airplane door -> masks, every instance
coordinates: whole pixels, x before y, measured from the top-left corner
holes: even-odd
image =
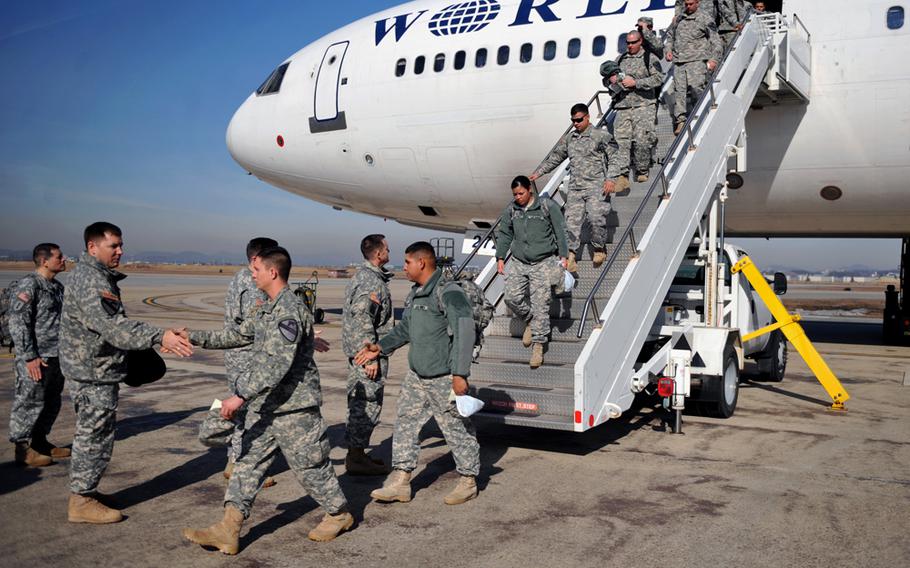
[[[346,129],[346,122],[345,113],[339,110],[339,92],[341,81],[341,72],[344,58],[350,42],[344,41],[332,44],[326,50],[319,67],[316,80],[314,94],[314,115],[309,118],[310,129],[311,133],[324,132]]]

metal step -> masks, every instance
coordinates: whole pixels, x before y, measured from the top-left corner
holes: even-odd
[[[504,337],[487,337],[484,342],[480,357],[486,360],[521,362],[527,362],[531,352],[530,348],[525,348],[520,338]],[[561,363],[574,364],[580,354],[584,344],[572,335],[572,341],[550,341],[545,348],[545,361],[553,363]]]
[[[479,387],[485,385],[498,384],[531,387],[541,389],[566,388],[572,389],[574,382],[574,364],[557,364],[553,362],[547,362],[542,366],[536,369],[531,369],[528,365],[527,357],[517,362],[492,361],[483,359],[472,365],[471,374],[469,380],[471,384]],[[529,350],[522,348],[522,351],[530,356]]]
[[[524,321],[507,315],[495,316],[487,328],[487,337],[522,337],[525,325]],[[561,319],[551,318],[551,333],[550,335],[551,341],[577,341],[576,333],[577,329],[577,321],[570,319]],[[589,332],[591,328],[590,322],[586,325],[585,334]]]
[[[505,414],[482,411],[475,414],[472,418],[478,425],[489,424],[503,424],[517,426],[570,431],[574,430],[574,424],[571,418],[562,416],[550,415],[528,416],[515,414]]]
[[[574,416],[574,394],[572,388],[543,388],[525,387],[501,383],[479,384],[475,382],[471,388],[471,395],[485,402],[484,411],[491,413],[526,416],[554,415],[570,417]]]

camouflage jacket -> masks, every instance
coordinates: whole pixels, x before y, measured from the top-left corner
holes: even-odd
[[[406,300],[402,319],[390,332],[380,339],[379,344],[382,353],[388,355],[401,346],[410,343],[408,359],[410,369],[422,377],[435,377],[450,374],[466,377],[470,375],[476,333],[472,307],[463,290],[458,286],[449,286],[442,296],[444,312],[440,308],[435,288],[442,277],[442,270],[438,269],[423,286],[415,284]]]
[[[716,19],[716,15],[717,9],[715,4],[719,1],[717,0],[701,0],[697,11],[705,14],[713,23]],[[685,4],[684,0],[675,0],[674,21],[678,21],[681,15],[685,14]]]
[[[267,295],[257,288],[249,267],[245,267],[234,275],[229,285],[225,300],[224,325],[230,327],[239,332],[241,326],[245,320],[253,316],[256,310],[268,300]],[[250,348],[239,348],[246,350]]]
[[[664,59],[664,50],[663,43],[658,34],[653,30],[644,27],[641,31],[643,42],[643,47],[660,59]]]
[[[363,346],[365,342],[376,343],[380,335],[388,333],[394,325],[391,298],[388,282],[393,275],[365,260],[347,286],[343,311],[342,334],[343,349],[346,356],[352,359]]]
[[[44,359],[57,357],[60,320],[63,302],[64,286],[57,279],[49,280],[37,273],[32,273],[19,280],[13,295],[9,309],[9,318],[10,332],[16,351],[16,357],[27,362],[39,357]]]
[[[657,95],[663,82],[664,75],[658,58],[653,55],[645,57],[646,50],[642,49],[636,54],[625,53],[619,56],[616,61],[624,73],[636,80],[636,86],[630,90],[624,90],[623,95],[612,104],[615,109],[626,109],[657,104]],[[650,70],[646,65],[647,60]]]
[[[123,306],[118,282],[124,279],[126,275],[108,268],[87,253],[83,253],[72,273],[65,289],[60,328],[59,357],[62,371],[66,379],[90,383],[118,383],[127,376],[126,351],[147,349],[161,342],[164,330],[142,322],[128,319]]]
[[[718,15],[717,19],[719,32],[725,33],[735,31],[735,27],[743,21],[747,14],[747,9],[744,0],[718,0]]]
[[[699,10],[692,14],[682,13],[667,38],[666,49],[672,52],[674,64],[713,60],[720,63],[723,53],[723,47],[714,21]]]
[[[230,349],[253,344],[252,363],[237,380],[234,393],[246,399],[250,411],[264,414],[294,411],[321,406],[320,376],[313,357],[314,349],[313,343],[314,335],[312,316],[304,303],[286,286],[275,299],[264,304],[236,330],[230,326],[214,331],[194,331],[190,333],[190,342],[208,349]]]
[[[584,131],[578,132],[574,128],[563,137],[535,171],[536,175],[543,175],[553,170],[568,158],[570,178],[568,184],[569,190],[582,190],[602,187],[607,179],[615,180],[621,173],[612,165],[618,162],[610,159],[615,151],[609,132],[590,125]]]

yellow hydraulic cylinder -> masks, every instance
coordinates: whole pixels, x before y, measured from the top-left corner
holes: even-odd
[[[743,337],[744,342],[779,328],[799,353],[833,401],[832,410],[846,410],[845,402],[851,397],[810,341],[799,323],[799,316],[789,313],[749,257],[744,257],[731,268],[732,273],[742,272],[751,284],[753,288],[768,308],[775,319],[775,323]]]

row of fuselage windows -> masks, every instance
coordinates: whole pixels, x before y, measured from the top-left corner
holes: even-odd
[[[503,45],[496,49],[478,48],[473,55],[473,67],[482,68],[491,63],[490,59],[495,57],[495,63],[500,66],[507,65],[513,56],[509,45]],[[568,59],[578,58],[582,52],[582,41],[578,38],[573,38],[566,43],[566,55]],[[591,54],[596,57],[603,56],[607,48],[607,38],[603,36],[596,36],[591,42]],[[534,45],[530,43],[523,43],[518,50],[517,58],[520,63],[530,63],[534,56]],[[558,51],[557,41],[549,40],[542,45],[542,60],[551,61],[557,57]],[[461,50],[455,53],[452,58],[452,67],[456,70],[463,70],[468,64],[468,52]],[[420,75],[426,70],[428,57],[421,55],[414,58],[412,71],[414,75]],[[442,72],[446,65],[446,53],[440,53],[434,56],[431,63],[434,72]],[[407,58],[400,58],[395,65],[395,77],[401,77],[407,73],[408,62]],[[618,40],[618,44],[623,42],[625,34]]]

